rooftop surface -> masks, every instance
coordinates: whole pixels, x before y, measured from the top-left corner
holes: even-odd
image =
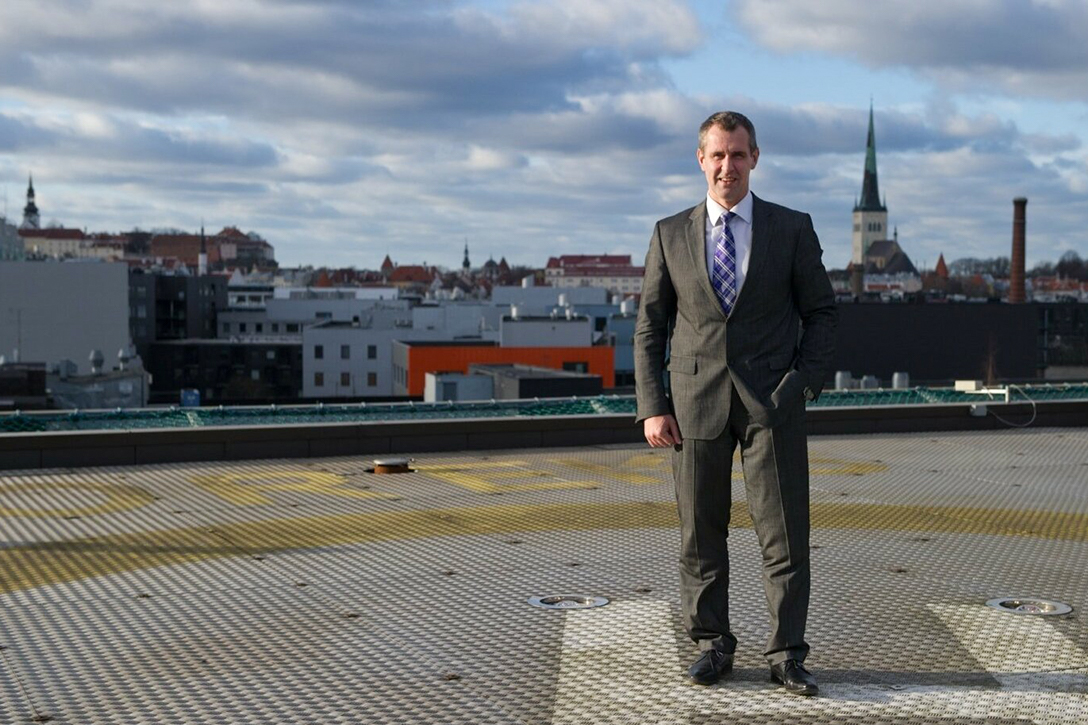
[[[811,437],[814,588],[809,628],[810,666],[820,679],[821,698],[791,698],[769,683],[760,652],[768,630],[757,546],[746,511],[738,460],[734,465],[732,613],[739,646],[734,677],[707,689],[688,684],[683,671],[697,653],[680,628],[676,564],[679,542],[667,452],[631,445],[416,455],[412,473],[381,476],[368,472],[371,461],[359,457],[46,470],[0,475],[0,723],[683,723],[773,723],[1080,724],[1088,719],[1088,428]],[[1072,605],[1071,615],[1045,617],[1000,611],[984,603],[999,596],[1042,598]],[[529,606],[530,596],[583,593],[611,600],[601,608],[556,612]]]

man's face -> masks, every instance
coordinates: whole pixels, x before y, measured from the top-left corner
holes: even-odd
[[[729,132],[718,126],[713,126],[707,131],[703,148],[697,149],[697,158],[707,180],[709,194],[712,199],[728,210],[742,200],[749,190],[749,175],[757,163],[759,154],[757,149],[753,151],[749,149],[749,133],[741,126]]]

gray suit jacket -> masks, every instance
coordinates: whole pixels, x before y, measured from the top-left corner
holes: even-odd
[[[726,426],[734,386],[754,421],[772,427],[803,405],[806,395],[818,396],[831,365],[837,317],[833,291],[821,260],[822,252],[809,215],[753,197],[752,246],[747,274],[731,315],[726,319],[710,282],[705,253],[706,202],[657,223],[648,250],[634,344],[638,420],[673,412],[683,438],[715,439]],[[667,343],[671,402],[663,384]]]

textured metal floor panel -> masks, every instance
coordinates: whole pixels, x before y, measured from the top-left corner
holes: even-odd
[[[761,652],[768,631],[757,541],[747,516],[739,458],[733,462],[732,609],[739,646],[734,677],[710,689],[688,685],[684,669],[697,653],[680,626],[676,560],[678,541],[668,452],[630,446],[417,455],[413,473],[387,477],[368,473],[369,461],[355,457],[46,471],[0,477],[0,723],[119,723],[751,723],[1088,724],[1088,429],[962,433],[823,437],[811,439],[814,587],[810,620],[811,666],[822,682],[820,699],[793,699],[769,683]],[[1075,611],[1063,617],[1028,617],[987,609],[984,601],[999,596],[1030,596],[1067,602]],[[600,609],[562,612],[529,607],[530,595],[588,593],[612,600]]]

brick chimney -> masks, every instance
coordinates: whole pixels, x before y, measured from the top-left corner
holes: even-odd
[[[1008,303],[1019,304],[1026,302],[1025,285],[1025,244],[1026,210],[1027,198],[1018,197],[1013,200],[1014,208],[1010,280]]]

